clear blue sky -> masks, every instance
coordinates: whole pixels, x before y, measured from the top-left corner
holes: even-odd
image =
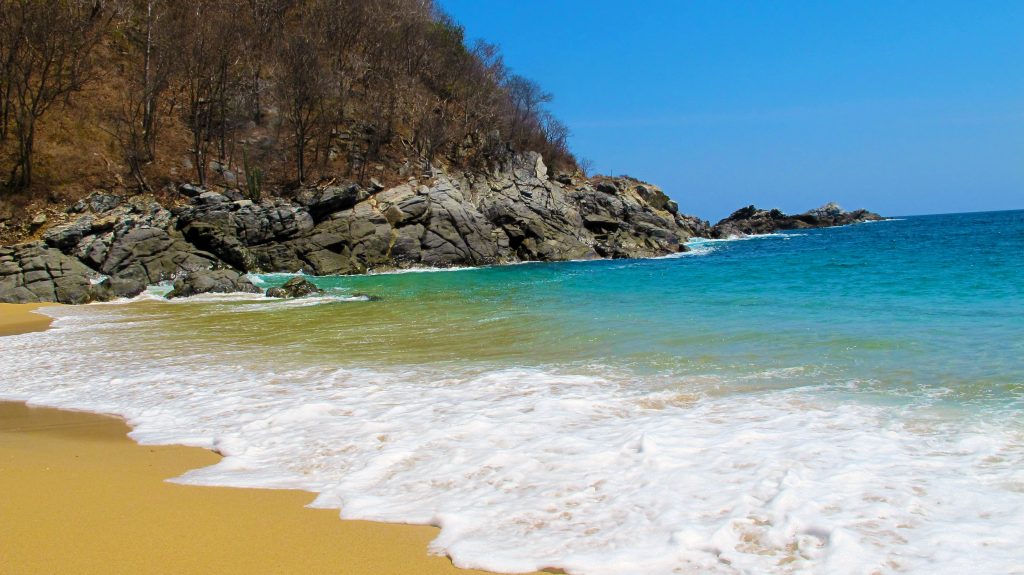
[[[1024,0],[1001,2],[762,1],[440,0],[441,5],[466,28],[467,38],[482,38],[501,45],[508,67],[535,80],[556,97],[550,108],[572,129],[572,148],[602,173],[627,174],[660,184],[687,212],[715,220],[748,203],[800,212],[833,199],[848,208],[866,207],[890,215],[1024,208]]]

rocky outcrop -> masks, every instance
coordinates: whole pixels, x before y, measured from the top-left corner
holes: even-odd
[[[35,242],[7,248],[0,248],[0,302],[9,303],[54,302],[69,304],[79,304],[112,299],[113,295],[109,280],[89,268],[78,260],[40,242]]]
[[[77,259],[93,270],[110,278],[110,286],[117,297],[129,297],[139,294],[149,285],[172,279],[184,272],[201,270],[221,265],[217,257],[196,247],[172,226],[173,215],[154,201],[137,200],[123,204],[103,213],[89,213],[80,216],[71,223],[48,230],[43,237],[47,245]],[[98,205],[90,198],[86,206]]]
[[[720,238],[771,233],[784,230],[830,227],[885,219],[877,214],[863,210],[847,212],[834,203],[829,203],[821,207],[798,215],[788,215],[776,209],[765,210],[750,206],[738,210],[716,224],[711,231],[711,237]]]
[[[601,178],[590,180],[563,173],[551,180],[539,154],[526,154],[491,172],[435,172],[429,179],[414,179],[388,189],[377,181],[367,188],[344,182],[298,192],[291,200],[277,199],[253,203],[236,190],[211,191],[185,184],[178,189],[190,204],[170,211],[150,200],[95,194],[72,208],[73,219],[44,232],[45,249],[79,263],[80,270],[108,277],[111,294],[125,298],[140,293],[148,285],[177,278],[174,296],[230,289],[249,291],[251,286],[240,272],[303,272],[316,275],[361,273],[388,268],[472,266],[511,262],[658,256],[683,251],[688,237],[711,234],[707,222],[679,213],[678,206],[655,186],[628,178]]]
[[[267,290],[266,294],[268,297],[281,298],[293,298],[304,297],[312,295],[322,294],[323,291],[307,279],[300,277],[295,277],[285,282],[281,287],[271,288]]]
[[[567,183],[548,180],[541,156],[531,153],[492,173],[439,174],[428,181],[413,180],[385,190],[363,189],[349,183],[300,192],[293,201],[231,202],[193,201],[193,205],[177,211],[177,228],[196,248],[213,254],[228,265],[243,271],[305,272],[317,275],[362,273],[372,269],[481,265],[530,260],[594,259],[604,257],[646,257],[682,251],[689,236],[709,234],[707,223],[678,213],[678,207],[657,187],[623,177]]]
[[[253,285],[247,277],[234,270],[228,269],[219,269],[188,272],[174,281],[172,291],[165,296],[170,299],[185,297],[208,293],[263,293],[260,289]]]

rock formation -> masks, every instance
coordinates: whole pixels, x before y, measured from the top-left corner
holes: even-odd
[[[209,291],[250,291],[245,272],[302,272],[318,275],[363,273],[372,269],[482,265],[513,262],[661,256],[685,250],[688,237],[710,235],[708,222],[679,213],[678,206],[655,186],[628,178],[575,178],[564,174],[552,180],[539,154],[526,154],[491,172],[439,172],[429,179],[414,179],[387,189],[377,183],[367,190],[350,183],[300,191],[290,200],[279,198],[252,202],[236,190],[208,191],[188,185],[179,188],[190,204],[169,210],[152,201],[97,194],[70,209],[76,219],[45,231],[42,244],[31,244],[61,272],[57,275],[28,274],[35,264],[20,256],[0,260],[0,301],[58,301],[71,303],[137,295],[148,285],[176,279],[174,297]],[[69,293],[55,289],[58,278],[65,286],[72,282],[76,285],[104,286]],[[18,245],[2,253],[20,254],[31,248]]]
[[[280,287],[272,288],[268,289],[266,293],[267,297],[284,298],[293,298],[304,297],[323,293],[323,291],[310,281],[302,277],[296,277],[288,280]]]
[[[885,219],[878,215],[863,209],[849,212],[843,210],[836,203],[829,203],[823,206],[798,215],[788,215],[776,209],[768,210],[759,209],[752,205],[738,210],[716,224],[711,231],[711,236],[716,238],[773,233],[782,230],[830,227]]]
[[[245,275],[230,269],[190,271],[175,280],[173,286],[173,290],[166,295],[169,300],[180,297],[188,297],[205,293],[263,293],[260,289],[254,286]]]

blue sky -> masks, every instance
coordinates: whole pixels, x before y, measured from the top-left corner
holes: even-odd
[[[591,160],[597,172],[632,175],[660,185],[688,212],[715,220],[748,203],[796,212],[833,200],[848,208],[865,207],[890,215],[1024,208],[1024,1],[996,2],[898,1],[816,2],[789,0],[754,2],[695,1],[515,0],[440,0],[441,5],[466,28],[467,38],[483,38],[501,46],[508,67],[535,80],[556,97],[550,108],[573,130],[572,146],[577,155]]]

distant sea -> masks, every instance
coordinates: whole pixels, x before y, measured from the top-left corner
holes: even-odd
[[[1024,573],[1024,211],[926,216],[725,241],[695,241],[684,255],[659,259],[530,264],[434,272],[311,278],[328,292],[324,297],[287,301],[240,295],[203,296],[168,303],[153,292],[131,301],[45,310],[57,320],[49,332],[0,338],[0,397],[125,416],[141,443],[211,447],[226,456],[217,466],[188,473],[177,481],[200,484],[300,488],[318,493],[317,506],[340,508],[342,517],[440,525],[433,551],[450,554],[456,564],[504,572],[557,566],[573,574],[766,573],[852,573],[991,574]],[[264,286],[282,284],[288,276],[257,276]]]

